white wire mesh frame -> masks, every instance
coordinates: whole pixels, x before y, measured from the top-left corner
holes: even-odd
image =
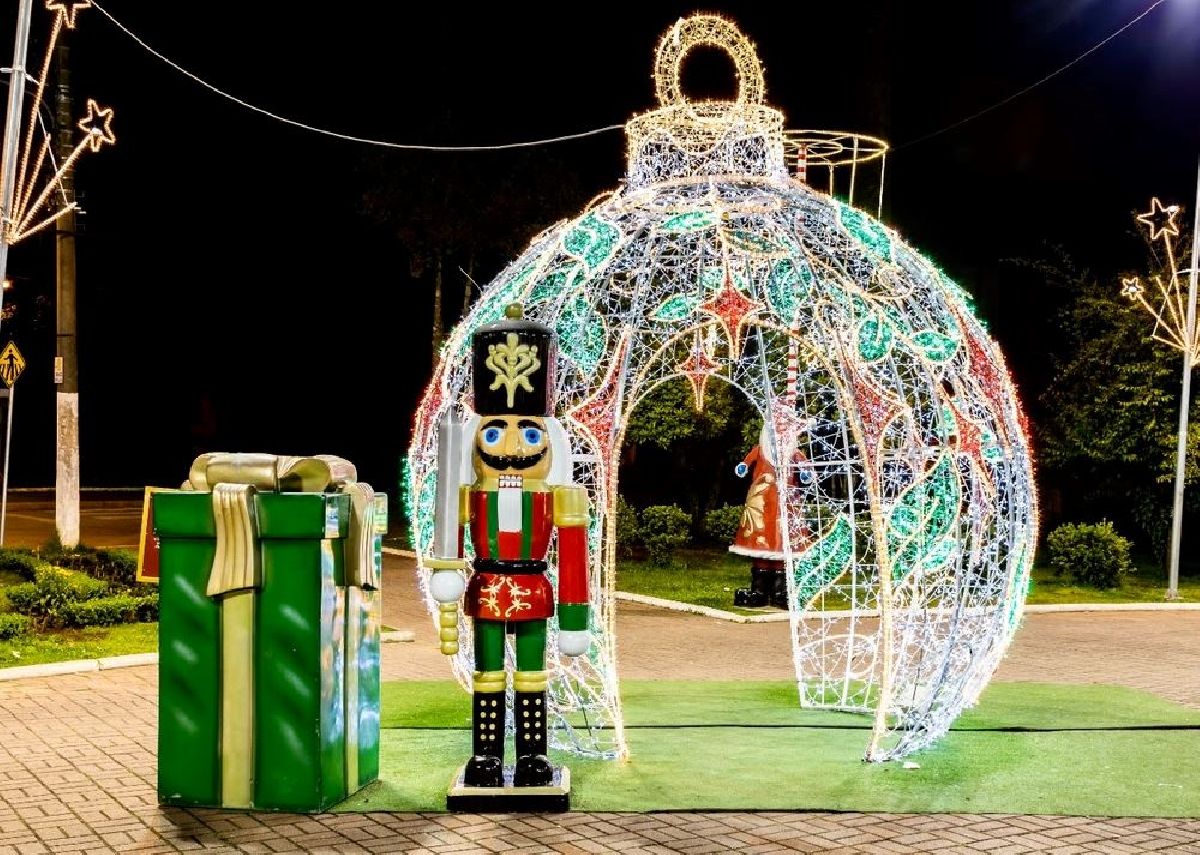
[[[857,205],[856,194],[864,179],[875,189],[876,217],[882,217],[886,171],[886,160],[890,145],[881,138],[856,132],[806,129],[788,129],[783,132],[783,143],[786,161],[799,179],[802,172],[803,180],[816,187],[822,181],[824,191],[830,195],[842,193],[851,206]],[[863,169],[868,163],[873,166],[861,177]]]
[[[802,704],[875,714],[869,759],[901,756],[935,739],[982,690],[1012,636],[1023,604],[1036,527],[1030,460],[1014,392],[998,352],[969,311],[958,288],[875,220],[816,191],[773,177],[684,177],[609,197],[578,218],[548,230],[487,288],[469,317],[453,332],[418,416],[410,460],[417,552],[426,554],[431,527],[426,510],[436,452],[435,424],[446,407],[467,408],[469,335],[475,328],[498,318],[507,302],[521,300],[528,316],[559,329],[558,402],[574,448],[575,477],[591,494],[594,517],[589,537],[594,644],[587,657],[552,661],[554,744],[586,754],[610,757],[625,755],[614,634],[616,456],[630,409],[656,384],[685,372],[688,355],[699,347],[713,374],[737,386],[783,435],[771,443],[796,442],[804,460],[794,463],[791,486],[781,485],[795,661]],[[757,306],[745,323],[735,325],[702,308],[727,286]],[[463,623],[463,648],[452,667],[465,686],[470,675],[470,627]],[[793,389],[787,388],[787,342],[797,341],[801,366]],[[798,617],[806,609],[823,611],[829,618],[812,622]]]

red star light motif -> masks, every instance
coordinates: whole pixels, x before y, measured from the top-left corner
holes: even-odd
[[[722,286],[710,299],[699,305],[698,309],[715,317],[725,329],[726,335],[730,343],[729,357],[734,360],[740,353],[741,326],[746,322],[748,317],[764,308],[763,304],[745,297],[733,284],[727,268]]]
[[[74,29],[76,24],[76,17],[78,12],[83,9],[89,8],[93,5],[91,0],[46,0],[45,7],[48,11],[55,12],[62,18],[68,29]]]
[[[704,347],[699,330],[697,330],[694,343],[687,359],[683,360],[676,366],[676,370],[685,376],[689,381],[693,390],[695,411],[699,412],[703,411],[706,386],[708,378],[713,374],[718,364],[709,356]]]
[[[1175,222],[1175,218],[1179,212],[1179,206],[1175,205],[1164,207],[1158,197],[1153,197],[1151,211],[1136,216],[1137,220],[1147,226],[1150,230],[1152,241],[1157,241],[1164,233],[1173,236],[1179,236],[1179,229]]]
[[[626,329],[613,353],[605,378],[586,400],[568,412],[566,417],[574,421],[586,430],[592,437],[603,461],[611,461],[614,439],[614,410],[620,385],[619,381],[630,339],[630,331]]]
[[[112,108],[101,108],[94,99],[87,99],[87,115],[78,123],[78,127],[87,134],[86,142],[90,145],[92,152],[98,152],[104,144],[115,144],[115,136],[111,128],[111,124],[114,112]],[[95,124],[100,120],[100,125]]]

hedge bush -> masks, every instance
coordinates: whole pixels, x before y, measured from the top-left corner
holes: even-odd
[[[646,547],[650,563],[659,566],[669,565],[675,549],[688,542],[691,517],[677,505],[649,506],[641,512],[641,524],[640,529],[642,540]]]
[[[728,544],[733,541],[740,523],[744,510],[742,506],[727,505],[709,511],[704,515],[703,528],[706,537],[715,542]]]
[[[618,495],[616,507],[616,538],[618,551],[626,556],[630,555],[635,546],[641,545],[641,532],[637,511],[622,496]]]
[[[134,553],[128,551],[78,546],[67,550],[55,541],[51,541],[42,551],[41,558],[50,564],[82,572],[88,576],[128,588],[138,585],[136,579],[137,559]]]
[[[0,613],[0,640],[11,640],[26,636],[32,627],[32,619],[26,615],[5,613]]]
[[[0,569],[16,573],[28,582],[34,582],[36,570],[44,564],[31,552],[27,550],[5,548],[0,550]]]
[[[39,619],[42,624],[54,624],[58,621],[66,604],[90,600],[105,596],[109,592],[110,584],[79,573],[43,565],[35,570],[35,580],[6,588],[5,594],[13,611]]]
[[[60,619],[64,627],[110,626],[123,623],[155,621],[158,617],[158,594],[153,594],[141,597],[124,594],[67,603],[62,607]]]
[[[1117,533],[1109,521],[1097,523],[1062,524],[1047,537],[1051,565],[1058,576],[1068,576],[1077,583],[1106,589],[1118,587],[1130,568],[1130,541]]]

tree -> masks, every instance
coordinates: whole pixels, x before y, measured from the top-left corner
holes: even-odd
[[[1046,410],[1037,435],[1039,464],[1045,480],[1060,487],[1064,498],[1064,516],[1085,519],[1108,517],[1142,529],[1145,544],[1160,554],[1165,548],[1170,515],[1171,480],[1174,474],[1180,388],[1181,354],[1151,338],[1153,321],[1120,294],[1120,277],[1102,278],[1080,268],[1060,250],[1053,259],[1025,263],[1068,299],[1059,319],[1065,347],[1054,357],[1055,376],[1041,398]],[[1190,485],[1200,481],[1196,453],[1200,446],[1200,430],[1189,431],[1187,480]],[[1141,278],[1166,273],[1153,253]]]
[[[411,279],[432,278],[433,308],[431,344],[435,361],[444,335],[444,278],[457,270],[463,270],[462,313],[469,309],[477,265],[501,268],[536,234],[554,221],[577,212],[588,197],[573,170],[551,152],[528,150],[460,152],[390,151],[375,156],[364,168],[369,188],[362,194],[363,212],[390,234],[400,247]]]
[[[694,530],[700,532],[704,515],[723,500],[740,503],[745,493],[745,483],[734,479],[733,468],[757,441],[762,419],[736,388],[715,379],[708,383],[703,412],[694,411],[692,388],[686,379],[677,376],[656,387],[637,404],[628,419],[623,452],[622,491],[639,506],[677,503],[692,516]]]

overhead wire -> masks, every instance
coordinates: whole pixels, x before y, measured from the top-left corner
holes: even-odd
[[[433,145],[402,143],[361,137],[324,128],[281,115],[244,100],[210,83],[158,51],[118,20],[99,3],[93,0],[92,6],[98,10],[117,28],[154,57],[209,91],[242,107],[279,122],[310,132],[345,141],[393,149],[438,152],[469,152],[492,151],[534,147],[590,137],[624,128],[624,123],[611,124],[580,132],[538,139],[501,144],[459,145]],[[1006,105],[1039,87],[1065,72],[1121,35],[1149,15],[1168,0],[1155,0],[1146,9],[1076,57],[1033,83],[986,107],[941,128],[892,147],[892,152],[908,148],[942,135]]]

